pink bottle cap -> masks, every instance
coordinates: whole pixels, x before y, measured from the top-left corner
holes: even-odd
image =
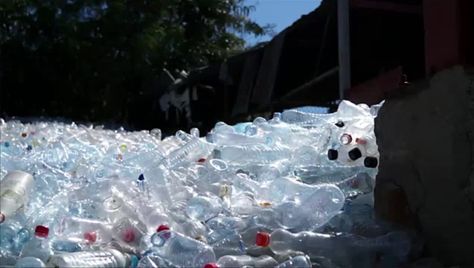
[[[49,233],[49,228],[41,225],[37,225],[39,226],[36,226],[35,231],[35,236],[45,238],[47,238]]]
[[[136,236],[134,231],[133,228],[126,228],[126,229],[122,231],[122,240],[128,243],[135,241]]]
[[[219,268],[219,266],[215,263],[208,263],[204,265],[204,268]]]
[[[91,231],[93,232],[88,232],[84,233],[84,239],[88,241],[88,243],[95,243],[97,239],[97,235],[96,232]]]
[[[256,235],[256,245],[262,247],[267,247],[270,243],[270,234],[266,232],[258,232]]]

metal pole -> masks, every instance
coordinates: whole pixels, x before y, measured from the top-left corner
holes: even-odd
[[[338,0],[337,3],[338,27],[338,43],[339,65],[339,92],[340,100],[343,100],[345,91],[351,87],[351,75],[350,52],[350,36],[349,13],[349,0]]]

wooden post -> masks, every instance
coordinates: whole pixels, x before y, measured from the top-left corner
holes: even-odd
[[[339,92],[340,100],[344,99],[344,94],[346,90],[350,89],[351,85],[351,75],[350,52],[350,34],[349,11],[349,0],[338,0],[337,5],[338,27],[338,43],[339,65]]]

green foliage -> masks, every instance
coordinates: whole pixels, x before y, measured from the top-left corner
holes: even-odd
[[[149,84],[158,76],[163,68],[171,70],[199,67],[220,60],[243,48],[244,42],[239,36],[243,34],[265,35],[266,29],[247,18],[253,7],[244,5],[243,0],[1,0],[0,5],[0,68],[2,112],[11,115],[38,115],[63,116],[81,120],[103,120],[126,121],[136,105],[151,96]]]

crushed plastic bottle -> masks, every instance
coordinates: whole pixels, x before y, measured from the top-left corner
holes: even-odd
[[[8,218],[14,215],[19,209],[23,208],[27,201],[28,196],[30,192],[34,185],[33,175],[20,171],[16,170],[8,172],[6,176],[1,180],[0,185],[0,223],[2,223]]]
[[[95,251],[86,251],[71,253],[66,253],[54,255],[49,261],[47,265],[49,266],[58,267],[72,268],[76,267],[105,268],[113,267],[122,268],[130,267],[134,257],[130,255],[122,253],[115,249],[105,249],[107,250]]]
[[[277,267],[278,263],[276,260],[269,256],[263,255],[265,256],[254,257],[246,255],[227,255],[219,258],[216,263],[209,263],[204,266],[204,268],[226,268],[241,267],[246,266],[258,268],[269,267]]]
[[[311,268],[312,266],[309,256],[295,256],[297,257],[293,257],[286,261],[274,267],[277,268]]]
[[[27,243],[26,243],[21,252],[20,257],[34,257],[39,259],[44,262],[47,262],[48,260],[54,253],[51,247],[50,241],[48,238],[49,232],[49,228],[42,226],[37,226],[35,229],[35,237]]]
[[[206,263],[215,262],[215,255],[213,249],[209,246],[202,242],[185,236],[179,233],[170,230],[166,227],[162,227],[157,229],[157,232],[150,238],[153,245],[152,251],[156,254],[168,260],[172,265],[184,267],[203,267]]]
[[[197,129],[191,129],[189,133],[178,131],[173,135],[163,138],[160,130],[128,132],[123,129],[109,130],[102,127],[50,122],[23,123],[16,121],[0,121],[0,200],[0,264],[12,266],[105,267],[203,267],[207,264],[219,267],[240,266],[267,267],[310,267],[311,262],[333,267],[370,267],[375,260],[380,265],[400,266],[407,258],[410,240],[401,232],[393,231],[392,225],[379,222],[373,214],[373,190],[379,162],[379,155],[374,132],[374,120],[380,105],[370,107],[342,101],[336,113],[321,113],[321,109],[313,107],[290,109],[266,119],[260,117],[234,125],[218,122],[210,132],[202,137]],[[264,232],[269,233],[269,247],[255,247],[255,236]]]
[[[410,248],[410,238],[405,234],[401,232],[391,232],[385,235],[374,238],[370,238],[349,234],[342,233],[336,234],[325,234],[306,231],[298,233],[292,233],[283,229],[278,229],[270,234],[265,232],[259,232],[256,236],[256,246],[269,247],[275,254],[288,254],[292,252],[299,251],[307,252],[312,257],[322,256],[327,258],[344,267],[350,267],[351,264],[357,264],[356,267],[370,267],[375,261],[377,254],[381,254],[386,256],[395,257],[398,264],[403,263],[407,259]]]

